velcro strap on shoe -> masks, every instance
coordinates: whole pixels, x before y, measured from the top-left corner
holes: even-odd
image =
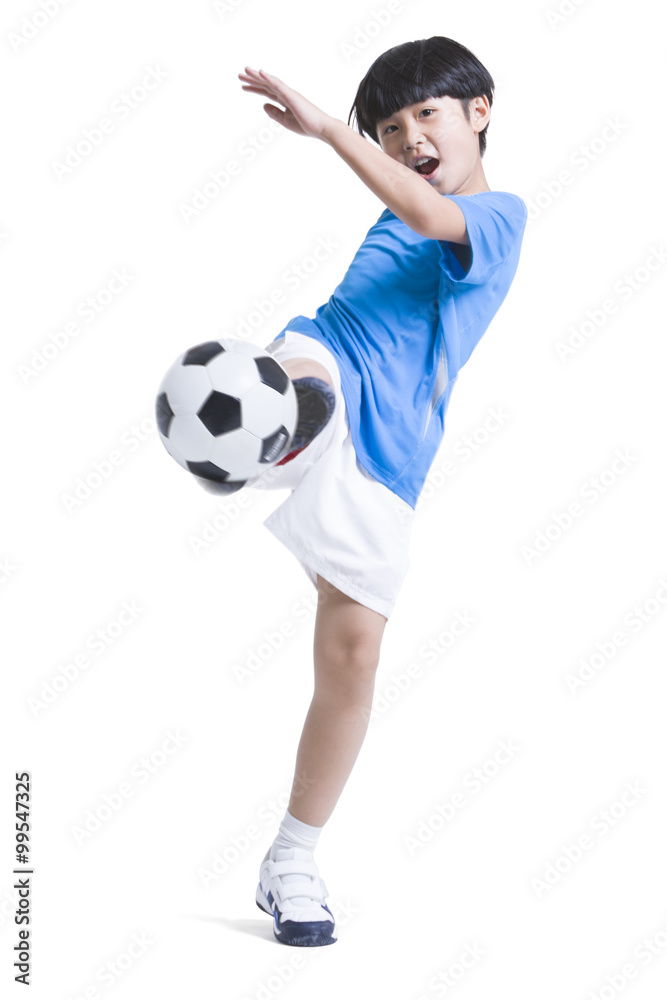
[[[270,860],[266,862],[269,876],[271,877],[289,874],[310,875],[317,877],[319,874],[317,866],[314,861],[287,859],[288,860],[272,861]]]
[[[280,883],[276,888],[276,893],[279,903],[283,903],[295,897],[306,897],[317,902],[323,901],[324,897],[320,878],[312,882],[307,881],[299,882]]]

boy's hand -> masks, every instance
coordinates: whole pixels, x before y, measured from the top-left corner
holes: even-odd
[[[246,66],[246,74],[238,73],[239,78],[248,81],[241,89],[268,97],[284,106],[284,111],[272,104],[263,104],[264,109],[270,118],[296,134],[322,139],[326,127],[335,120],[294,90],[288,87],[278,78],[262,70],[256,71]]]

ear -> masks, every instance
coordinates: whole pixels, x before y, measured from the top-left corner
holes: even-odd
[[[490,120],[491,113],[488,98],[485,94],[472,99],[469,103],[470,121],[475,132],[481,132],[486,126]]]

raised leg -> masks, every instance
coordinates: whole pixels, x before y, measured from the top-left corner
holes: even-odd
[[[314,376],[322,379],[333,388],[333,383],[330,375],[326,368],[321,364],[309,358],[304,358],[298,357],[289,359],[280,363],[292,380],[306,376]]]

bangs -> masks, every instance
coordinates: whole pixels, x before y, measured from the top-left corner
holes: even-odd
[[[354,114],[358,132],[379,144],[376,128],[378,122],[388,118],[404,107],[436,98],[448,96],[461,101],[468,121],[470,116],[467,102],[478,96],[487,96],[490,106],[493,101],[494,82],[487,70],[469,50],[454,40],[438,36],[427,39],[404,43],[390,49],[374,61],[361,82],[348,117],[348,126]],[[480,146],[483,152],[486,128],[480,135]]]
[[[388,86],[375,79],[369,80],[363,97],[356,104],[355,108],[358,130],[369,135],[376,142],[378,141],[376,129],[377,123],[389,118],[402,108],[436,98],[447,96],[446,92],[440,93],[436,92],[439,88],[422,84],[410,78],[403,79],[393,76],[388,79]]]

